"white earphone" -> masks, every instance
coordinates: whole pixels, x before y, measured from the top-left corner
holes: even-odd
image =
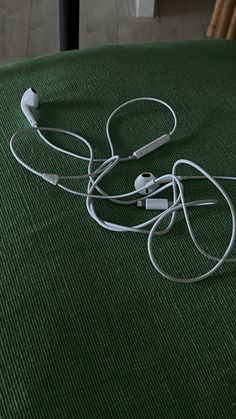
[[[136,190],[140,190],[138,189],[143,188],[139,193],[143,195],[147,195],[158,188],[159,185],[153,183],[155,180],[155,176],[151,173],[148,172],[140,174],[135,180],[134,185],[134,186]]]
[[[37,123],[31,111],[31,108],[35,109],[38,108],[39,103],[38,94],[35,89],[31,88],[30,88],[26,90],[22,97],[21,102],[21,109],[27,119],[32,126],[37,126]]]
[[[92,147],[88,141],[78,134],[63,129],[43,127],[39,127],[36,119],[32,111],[38,107],[39,103],[38,94],[34,89],[30,88],[23,95],[21,101],[21,109],[32,127],[17,131],[10,140],[10,148],[14,157],[23,167],[50,183],[72,194],[86,197],[86,205],[89,215],[102,227],[109,230],[122,232],[129,231],[148,235],[148,254],[153,265],[160,274],[172,281],[189,283],[199,281],[210,276],[225,262],[235,262],[236,259],[227,259],[235,243],[236,231],[236,216],[234,207],[228,195],[216,179],[221,179],[235,181],[236,177],[212,176],[197,164],[185,159],[178,160],[174,164],[170,173],[157,177],[148,172],[143,173],[137,177],[134,183],[135,190],[123,194],[109,195],[99,187],[99,182],[117,165],[124,161],[130,161],[139,159],[152,152],[169,141],[174,133],[177,125],[177,119],[174,110],[165,102],[159,99],[146,97],[132,99],[124,103],[113,111],[106,122],[106,133],[110,149],[110,157],[103,159],[95,159]],[[192,179],[208,179],[220,192],[226,201],[230,211],[232,222],[231,238],[223,256],[219,258],[208,254],[202,249],[196,239],[191,226],[187,208],[191,207],[212,205],[216,204],[217,200],[200,200],[186,203],[182,182]],[[138,101],[149,101],[156,102],[164,106],[171,112],[174,122],[172,129],[169,133],[155,139],[126,157],[121,157],[115,154],[110,134],[110,124],[113,117],[120,109]],[[153,253],[153,235],[160,235],[168,233],[176,221],[176,213],[179,209],[183,211],[189,234],[197,250],[205,257],[216,262],[215,266],[207,272],[193,278],[181,278],[175,277],[166,272],[160,267],[156,257]],[[66,155],[88,162],[88,173],[77,176],[63,176],[54,173],[40,172],[23,161],[17,154],[14,147],[15,140],[22,134],[34,129],[44,141],[50,146]],[[105,199],[119,205],[135,205],[139,208],[144,208],[148,210],[158,210],[162,211],[143,223],[132,226],[119,225],[108,221],[102,220],[97,214],[94,207],[93,199]],[[75,138],[85,144],[89,153],[89,157],[70,152],[54,145],[42,133],[50,131],[63,133]],[[88,178],[87,191],[82,192],[71,189],[64,185],[63,181],[70,179],[84,179]],[[187,165],[199,171],[201,176],[176,176],[176,170],[181,165]],[[173,190],[173,201],[169,202],[164,198],[159,199],[154,197],[169,188]],[[159,226],[163,219],[171,215],[169,225],[162,231]],[[137,194],[142,195],[137,198]],[[95,163],[98,167],[94,168]]]

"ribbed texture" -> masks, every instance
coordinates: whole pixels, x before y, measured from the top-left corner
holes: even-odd
[[[236,161],[236,43],[221,41],[203,41],[187,43],[107,47],[77,52],[63,53],[13,64],[0,69],[1,90],[0,101],[1,117],[2,211],[1,355],[0,418],[54,418],[109,419],[113,418],[214,419],[236,418],[236,264],[225,264],[214,277],[198,284],[182,285],[171,283],[157,274],[148,258],[146,237],[141,235],[114,233],[102,229],[86,214],[85,201],[48,184],[27,172],[15,162],[9,151],[9,140],[14,131],[28,125],[20,110],[20,98],[25,89],[32,86],[39,91],[41,104],[36,114],[40,125],[63,127],[79,132],[94,144],[97,156],[109,154],[105,134],[106,119],[115,107],[134,97],[150,95],[167,101],[177,112],[178,126],[172,142],[141,160],[120,165],[103,185],[109,193],[131,190],[136,175],[147,170],[159,175],[169,171],[177,158],[190,158],[215,175],[235,175]],[[127,155],[165,132],[171,123],[168,113],[157,104],[131,105],[113,120],[112,133],[116,153]],[[197,255],[189,241],[183,218],[178,216],[179,223],[168,236],[155,239],[155,254],[161,258],[163,267],[175,275],[196,275],[209,269],[212,263]],[[211,254],[222,255],[230,237],[229,212],[222,199],[217,207],[191,210],[191,220],[200,242]],[[19,138],[17,149],[26,160],[40,170],[69,174],[86,172],[86,165],[71,158],[61,156],[45,146],[35,133]],[[129,224],[145,219],[147,213],[135,208],[124,208],[100,202],[95,205],[103,218]],[[208,182],[186,183],[186,194],[189,199],[201,199],[218,196]],[[76,141],[51,133],[52,140],[75,151],[84,150]],[[236,204],[236,184],[224,182],[225,187]]]

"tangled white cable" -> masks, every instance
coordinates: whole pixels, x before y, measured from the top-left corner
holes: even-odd
[[[39,127],[35,118],[30,109],[38,107],[38,99],[37,92],[33,89],[28,89],[24,94],[21,101],[22,110],[32,126],[18,131],[13,135],[10,141],[10,148],[13,155],[20,164],[36,175],[70,193],[87,198],[86,205],[88,212],[93,219],[105,229],[118,232],[134,232],[148,235],[148,254],[153,265],[160,274],[172,281],[188,283],[196,282],[205,279],[217,271],[223,262],[235,262],[236,258],[227,259],[233,248],[236,236],[236,216],[234,207],[228,195],[216,179],[222,179],[234,181],[236,177],[212,176],[195,163],[184,159],[179,160],[174,163],[171,173],[153,179],[144,186],[126,193],[114,195],[109,195],[98,186],[100,182],[118,163],[141,158],[169,141],[177,126],[177,119],[174,111],[168,104],[161,100],[154,98],[136,98],[126,102],[113,111],[107,121],[106,132],[110,150],[110,157],[103,159],[95,159],[92,146],[84,137],[69,131],[57,128]],[[220,191],[228,206],[231,214],[232,222],[231,236],[227,247],[222,257],[218,258],[207,253],[201,248],[195,237],[190,221],[187,208],[198,206],[215,204],[216,200],[200,200],[186,203],[182,182],[190,179],[207,179]],[[134,151],[132,155],[122,158],[115,154],[110,134],[110,124],[113,117],[120,109],[136,101],[151,101],[160,103],[170,111],[174,120],[174,124],[172,130],[139,149]],[[176,213],[179,209],[183,211],[188,231],[193,242],[198,251],[205,257],[216,262],[215,266],[207,272],[192,278],[180,278],[172,276],[162,269],[153,253],[153,236],[167,234],[174,225],[176,218]],[[77,176],[63,176],[56,174],[40,172],[27,164],[17,154],[14,147],[14,140],[22,134],[34,129],[46,143],[58,151],[84,161],[88,161],[88,173]],[[119,205],[133,205],[154,197],[168,188],[172,188],[173,194],[173,203],[160,213],[143,223],[132,226],[119,225],[102,219],[97,215],[94,205],[94,199],[105,199]],[[66,134],[79,140],[88,147],[89,157],[67,151],[52,144],[42,133],[51,131]],[[84,179],[88,177],[87,192],[82,192],[71,189],[64,185],[61,181],[70,179]],[[176,171],[180,165],[187,165],[199,171],[201,176],[177,176]],[[171,214],[169,225],[162,231],[159,227],[162,221]],[[146,195],[136,198],[137,193],[142,193],[144,189],[149,191]],[[96,162],[98,167],[94,168]],[[151,229],[146,228],[151,225]]]

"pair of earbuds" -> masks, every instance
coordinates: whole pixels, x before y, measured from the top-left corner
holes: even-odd
[[[38,93],[32,88],[28,88],[21,98],[21,110],[29,122],[31,127],[17,131],[10,140],[10,148],[14,157],[23,167],[51,184],[80,197],[86,197],[86,207],[89,214],[101,227],[116,232],[130,232],[148,235],[147,245],[148,255],[153,266],[161,275],[172,281],[186,283],[196,282],[207,278],[216,272],[224,262],[236,262],[235,258],[228,258],[234,246],[236,235],[236,217],[234,205],[223,187],[219,184],[218,180],[236,181],[236,177],[222,176],[212,176],[196,163],[185,159],[177,160],[173,165],[170,172],[164,175],[157,177],[148,172],[141,173],[134,181],[134,190],[122,194],[110,195],[101,188],[100,183],[117,165],[123,162],[139,160],[169,142],[176,129],[177,123],[177,117],[171,106],[162,100],[150,97],[144,97],[132,99],[122,104],[111,113],[106,124],[106,134],[110,151],[110,156],[102,159],[95,158],[93,149],[88,140],[76,133],[63,129],[39,126],[35,116],[35,111],[39,105]],[[142,147],[136,150],[129,156],[121,157],[115,153],[110,133],[110,124],[115,115],[123,108],[133,103],[144,101],[156,102],[169,110],[173,118],[173,125],[169,133],[165,133]],[[220,258],[206,253],[197,240],[190,222],[189,209],[201,206],[209,207],[217,204],[217,200],[198,200],[187,202],[185,196],[183,182],[191,180],[205,180],[209,180],[221,194],[229,207],[232,226],[230,239],[224,253]],[[154,236],[168,234],[176,222],[176,215],[178,211],[182,211],[184,216],[188,231],[193,243],[198,251],[206,258],[215,262],[214,267],[198,276],[181,278],[166,272],[161,266],[162,253],[154,254],[153,245]],[[68,156],[87,162],[88,166],[87,173],[75,176],[61,175],[55,173],[41,172],[28,164],[19,156],[15,149],[15,140],[28,131],[35,131],[47,145]],[[139,208],[144,208],[148,210],[155,210],[147,221],[131,226],[117,224],[108,220],[104,220],[97,214],[94,204],[94,200],[107,200],[117,205],[135,205]],[[74,153],[52,144],[44,134],[48,132],[64,133],[83,143],[87,148],[88,152],[87,156]],[[77,180],[88,179],[87,190],[83,191],[74,190],[65,185],[66,180]],[[177,176],[177,169],[184,164],[199,171],[199,176]],[[172,190],[173,198],[171,202],[164,198],[157,198],[157,196],[169,188]],[[167,227],[161,229],[161,224],[165,218],[169,221]]]

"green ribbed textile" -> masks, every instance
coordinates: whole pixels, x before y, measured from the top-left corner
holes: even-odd
[[[1,233],[2,247],[1,277],[1,333],[0,418],[10,418],[153,419],[232,419],[236,417],[236,265],[225,263],[216,274],[207,280],[192,285],[171,283],[156,272],[148,258],[146,236],[129,233],[116,233],[104,230],[88,216],[84,199],[66,193],[28,172],[13,159],[9,149],[10,138],[15,130],[29,126],[20,109],[20,98],[25,89],[32,86],[40,93],[40,107],[35,113],[40,125],[64,128],[80,133],[92,143],[97,157],[109,156],[109,150],[106,139],[105,126],[109,114],[124,101],[140,96],[154,96],[166,101],[177,111],[178,127],[170,143],[139,161],[120,164],[102,185],[108,193],[117,193],[132,190],[135,176],[147,170],[159,175],[169,172],[175,160],[185,158],[195,161],[213,175],[236,175],[236,43],[229,41],[213,41],[204,40],[183,43],[111,46],[52,55],[11,64],[0,68],[1,159],[2,209]],[[126,156],[171,128],[172,121],[168,111],[153,103],[138,103],[120,111],[112,123],[111,132],[116,153]],[[197,238],[206,251],[217,256],[222,255],[230,239],[231,227],[229,210],[217,191],[207,182],[188,181],[185,186],[186,200],[216,198],[220,201],[215,207],[190,209],[190,217]],[[215,264],[198,255],[189,238],[182,214],[178,214],[176,225],[169,235],[154,239],[154,252],[162,267],[172,274],[189,277],[206,271]],[[40,171],[73,175],[87,172],[86,164],[60,154],[47,147],[35,133],[19,136],[16,146],[18,153]],[[95,206],[99,215],[105,219],[130,225],[146,219],[151,214],[134,207],[122,207],[99,201]],[[86,154],[86,149],[77,141],[65,136],[51,133],[48,137],[56,144]],[[236,183],[221,181],[234,203],[236,203]],[[73,187],[82,190],[86,184],[74,180]],[[183,166],[180,174],[198,174]],[[231,257],[236,256],[235,247]]]

